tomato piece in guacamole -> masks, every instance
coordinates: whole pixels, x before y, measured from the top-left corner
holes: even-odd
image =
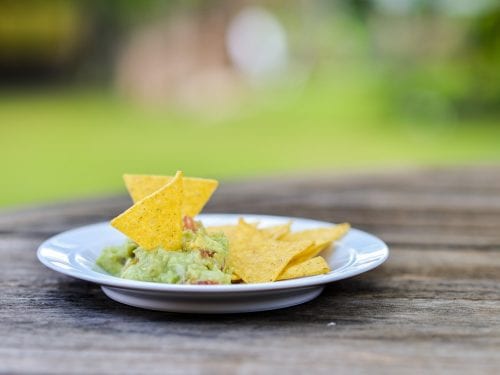
[[[129,240],[124,245],[105,248],[95,263],[111,275],[128,279],[154,282],[180,284],[231,284],[231,273],[226,261],[229,249],[228,241],[223,233],[208,234],[202,224],[188,217],[184,219],[182,250],[173,250],[158,248],[151,250],[143,249]]]

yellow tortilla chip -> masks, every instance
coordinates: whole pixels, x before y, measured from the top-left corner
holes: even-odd
[[[225,234],[228,239],[229,240],[234,237],[234,236],[238,230],[238,226],[241,225],[249,226],[249,228],[252,227],[256,230],[252,233],[257,233],[256,229],[258,224],[259,223],[248,223],[243,220],[244,219],[239,219],[239,223],[235,225],[234,224],[228,225],[224,225],[207,227],[206,229],[209,234],[219,233],[221,232]]]
[[[284,236],[283,240],[289,241],[304,240],[312,240],[318,242],[332,242],[339,239],[347,233],[350,228],[350,223],[343,223],[330,227],[313,229],[290,233]]]
[[[330,270],[329,266],[323,257],[318,256],[311,259],[305,261],[296,265],[288,266],[285,269],[278,278],[278,280],[283,280],[302,277],[311,276],[328,273]]]
[[[206,227],[206,229],[209,234],[219,233],[221,232],[225,234],[229,241],[234,238],[238,228],[238,225],[223,225],[219,226]],[[260,230],[260,232],[270,238],[280,236],[285,234],[289,232],[290,223],[288,224],[264,228],[264,230]],[[242,281],[241,277],[234,272],[233,273],[230,280],[235,283]],[[248,224],[256,228],[257,223],[246,223],[244,224]]]
[[[206,230],[209,234],[220,233],[220,232],[224,233],[228,237],[234,233],[237,229],[237,225],[220,225],[222,226],[217,226],[207,227]]]
[[[235,273],[241,277],[244,282],[249,283],[271,282],[276,280],[291,259],[312,245],[312,241],[301,241],[293,242],[279,241],[267,238],[254,227],[240,220],[237,231],[229,240],[230,251],[229,252],[229,264]]]
[[[276,239],[280,239],[290,232],[291,223],[286,224],[267,227],[258,230],[261,234],[268,238]],[[220,232],[224,233],[227,236],[231,236],[237,229],[239,225],[223,225],[219,226],[206,227],[206,229],[209,234],[212,234]],[[257,229],[257,223],[251,223],[243,222],[247,225],[250,225]]]
[[[281,225],[277,225],[260,229],[258,229],[268,237],[271,238],[278,240],[281,239],[287,235],[290,231],[291,222],[289,222]]]
[[[184,197],[183,201],[182,214],[193,217],[199,214],[218,186],[218,181],[210,179],[183,177],[184,191]],[[170,182],[174,178],[170,176],[144,175],[135,175],[125,174],[123,177],[128,191],[135,203],[158,190]]]
[[[290,263],[289,266],[294,266],[304,262],[316,256],[331,245],[333,241],[338,240],[347,233],[350,228],[350,224],[346,223],[342,223],[332,227],[307,230],[286,234],[282,239],[287,241],[310,240],[314,241],[314,245],[302,253],[297,255]]]
[[[316,256],[329,245],[332,243],[330,242],[327,243],[323,242],[319,243],[314,242],[313,245],[306,249],[301,253],[296,255],[290,262],[287,266],[295,266],[300,264]]]
[[[181,248],[182,244],[182,233],[183,229],[181,212],[183,200],[183,173],[179,171],[171,181],[153,193],[140,200],[127,210],[112,220],[111,225],[122,232],[138,244],[145,249],[153,249],[157,247],[161,247],[167,250],[176,250]]]

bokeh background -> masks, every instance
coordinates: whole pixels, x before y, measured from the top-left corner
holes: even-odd
[[[0,0],[0,207],[123,192],[122,172],[170,174],[181,168],[187,175],[213,177],[228,180],[289,173],[315,173],[429,165],[492,163],[500,161],[500,3],[496,0],[453,0],[215,1],[51,0]]]

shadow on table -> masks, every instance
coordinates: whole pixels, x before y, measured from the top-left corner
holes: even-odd
[[[374,320],[382,308],[386,315],[388,306],[383,306],[375,296],[380,292],[377,282],[367,275],[335,283],[328,285],[319,297],[305,304],[283,309],[263,312],[235,314],[186,314],[150,311],[121,304],[110,299],[96,285],[66,278],[60,280],[56,289],[48,292],[42,299],[50,302],[52,313],[56,316],[65,316],[65,320],[57,324],[70,324],[75,328],[97,330],[101,333],[121,331],[154,335],[173,334],[206,337],[207,333],[213,336],[237,334],[239,330],[271,330],[277,334],[292,329],[299,331],[311,324],[325,324],[325,326],[340,326],[365,324]]]

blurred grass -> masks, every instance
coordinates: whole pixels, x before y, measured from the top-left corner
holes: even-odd
[[[175,110],[147,111],[100,90],[72,90],[35,93],[0,93],[0,159],[2,163],[2,182],[0,186],[0,206],[119,192],[125,191],[120,177],[123,172],[170,174],[181,168],[188,175],[228,179],[285,172],[311,170],[344,170],[356,168],[455,164],[500,161],[500,128],[495,118],[461,121],[441,118],[437,121],[404,119],[391,115],[391,109],[377,93],[376,82],[370,82],[369,77],[360,77],[364,82],[363,90],[350,90],[337,81],[334,85],[327,80],[301,91],[269,92],[244,101],[241,108],[233,113],[217,117],[215,109],[208,114],[189,115]]]

